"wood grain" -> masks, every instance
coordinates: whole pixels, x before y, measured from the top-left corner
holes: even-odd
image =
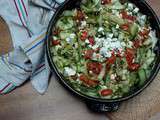
[[[132,99],[129,100],[122,103],[119,110],[117,112],[113,113],[108,113],[107,116],[112,120],[147,120],[159,112],[160,112],[160,95],[159,97],[160,91],[160,74],[159,74],[150,86],[145,89],[141,94],[137,96]],[[157,120],[160,120],[160,116],[159,119]]]
[[[1,32],[0,33],[0,55],[7,53],[13,49],[12,41],[9,29],[4,20],[2,20],[4,19],[0,17],[0,28]]]
[[[31,84],[26,84],[7,95],[3,96],[0,97],[0,119],[3,120],[54,120],[106,120],[106,116],[103,114],[96,114],[89,111],[88,110],[83,102],[70,94],[67,90],[63,88],[55,78],[53,76],[48,90],[46,94],[44,95],[40,95],[33,90]]]
[[[18,88],[10,93],[6,95],[0,96],[0,120],[107,120],[107,116],[108,117],[113,120],[149,120],[150,117],[152,117],[152,120],[160,120],[160,117],[154,116],[156,114],[160,111],[160,78],[160,74],[159,74],[151,85],[143,92],[138,96],[130,100],[123,103],[122,104],[120,108],[117,112],[108,114],[107,115],[103,114],[97,114],[90,112],[82,101],[73,96],[60,85],[55,76],[56,75],[53,75],[50,83],[49,88],[45,95],[40,95],[34,90],[29,82]],[[160,6],[160,1],[158,0],[149,0],[149,2],[155,10],[159,13],[158,15],[160,16],[159,8]],[[9,34],[8,30],[4,30],[3,27],[0,27],[0,31],[5,34],[0,34],[0,38],[9,36]],[[4,43],[6,44],[4,45],[1,44],[6,41],[1,39],[0,42],[2,47],[3,45],[3,52],[7,47],[8,49],[8,43]]]

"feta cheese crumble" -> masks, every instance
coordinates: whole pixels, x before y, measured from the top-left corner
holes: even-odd
[[[69,36],[69,37],[66,38],[67,43],[70,43],[68,44],[72,43],[73,39],[76,37],[75,33],[71,33]]]
[[[134,7],[132,3],[128,3],[128,8],[129,10],[133,10]]]
[[[116,74],[111,74],[110,77],[111,80],[115,80],[116,76]]]
[[[145,15],[141,15],[143,16],[139,15],[138,17],[138,21],[143,27],[146,22],[147,18],[147,16]]]
[[[76,33],[72,33],[71,35],[70,33],[70,38],[74,39],[76,35],[74,34]]]
[[[112,38],[113,37],[113,33],[111,33],[107,35],[109,36],[107,37]]]
[[[100,48],[100,52],[99,50],[100,54],[104,57],[107,57],[108,58],[112,56],[112,51],[117,50],[122,50],[123,48],[120,41],[116,38],[110,38],[114,35],[109,34],[111,35],[111,37],[105,38],[96,38],[95,40],[96,44],[92,47],[93,49]]]
[[[84,27],[87,25],[86,21],[81,21],[81,26]]]
[[[120,27],[117,23],[116,28],[117,29],[121,28]]]
[[[98,32],[101,32],[105,29],[103,27],[99,27]]]
[[[103,56],[108,58],[112,56],[111,51],[109,51],[106,49],[104,48],[106,47],[102,47],[100,50],[100,54],[103,55]]]
[[[139,8],[135,8],[133,11],[134,13],[138,13],[139,12]]]
[[[151,31],[149,34],[150,37],[152,42],[152,47],[153,49],[156,44],[158,40],[156,36],[156,32],[155,31]]]
[[[67,43],[71,43],[72,41],[73,40],[69,37],[67,38],[66,39]]]
[[[85,43],[89,44],[90,43],[88,39],[87,40],[86,38]]]
[[[64,70],[64,75],[67,76],[74,76],[76,73],[77,72],[73,69],[68,67],[65,67]]]

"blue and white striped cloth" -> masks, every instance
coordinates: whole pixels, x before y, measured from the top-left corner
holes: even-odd
[[[11,33],[14,49],[13,51],[4,55],[0,56],[0,94],[4,94],[9,92],[19,86],[27,80],[31,80],[31,82],[33,86],[39,93],[43,94],[46,90],[48,86],[48,82],[50,73],[45,57],[44,44],[45,39],[46,41],[45,35],[49,21],[56,9],[63,0],[56,0],[58,1],[52,0],[1,0],[0,2],[0,6],[4,6],[0,8],[0,14],[7,23],[9,27]],[[43,21],[42,23],[42,19],[44,19]]]

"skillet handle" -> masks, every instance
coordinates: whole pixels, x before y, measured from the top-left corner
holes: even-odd
[[[86,104],[89,109],[94,112],[100,112],[98,113],[108,112],[112,112],[118,110],[120,103],[119,102],[113,103],[106,103],[96,102],[90,101],[86,101]]]

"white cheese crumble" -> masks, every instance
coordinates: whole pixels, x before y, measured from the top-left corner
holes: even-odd
[[[78,43],[74,43],[74,48],[78,48]]]
[[[103,27],[99,27],[98,32],[104,31],[104,28]]]
[[[147,19],[147,16],[145,15],[141,15],[143,16],[139,15],[138,18],[138,22],[143,26],[145,23]]]
[[[67,43],[71,43],[72,41],[73,40],[69,37],[66,38]]]
[[[65,67],[64,70],[64,75],[67,76],[74,76],[76,73],[77,72],[73,69],[68,67]]]
[[[128,40],[127,47],[132,48],[133,44],[133,42],[129,41]]]
[[[152,43],[152,47],[153,49],[156,44],[158,40],[156,36],[156,32],[154,31],[150,31],[149,35],[151,39]]]
[[[128,8],[129,10],[133,10],[134,7],[132,3],[128,3]]]
[[[117,23],[116,28],[117,29],[121,28],[120,27]]]
[[[135,8],[133,11],[134,13],[138,13],[139,12],[139,8]]]
[[[93,48],[92,45],[89,44],[88,46],[89,48]],[[97,48],[97,47],[96,46],[96,48]]]
[[[85,27],[87,23],[85,22],[87,21],[81,21],[81,26],[84,27]]]
[[[92,47],[93,49],[100,48],[100,54],[104,57],[108,57],[106,58],[111,57],[112,53],[112,51],[116,50],[120,50],[118,49],[122,50],[123,49],[120,41],[116,38],[111,38],[107,37],[109,38],[95,38],[95,40],[96,44]]]
[[[88,19],[88,16],[85,16],[86,19]]]
[[[146,20],[146,15],[142,15],[141,18],[142,20]]]
[[[126,46],[125,42],[121,42],[121,46],[125,47]]]
[[[103,55],[103,56],[108,58],[112,56],[111,51],[109,51],[104,47],[103,46],[100,50],[100,54]]]
[[[71,35],[70,33],[70,38],[74,39],[76,35],[74,34],[76,33],[72,33]]]
[[[53,40],[57,40],[58,38],[55,36],[53,36]]]
[[[95,49],[102,46],[104,39],[105,38],[97,38],[96,36],[95,41],[96,42],[94,46],[92,46],[92,49]]]
[[[132,12],[127,12],[128,15],[132,15]]]
[[[110,77],[111,80],[115,80],[116,76],[116,74],[111,74]]]
[[[90,43],[88,39],[87,40],[86,38],[85,43],[89,44]]]
[[[109,38],[113,38],[113,33],[111,33],[109,34],[108,35]]]
[[[68,44],[72,43],[72,42],[76,35],[74,34],[76,33],[72,33],[69,35],[70,36],[66,38],[67,43],[70,43]]]

